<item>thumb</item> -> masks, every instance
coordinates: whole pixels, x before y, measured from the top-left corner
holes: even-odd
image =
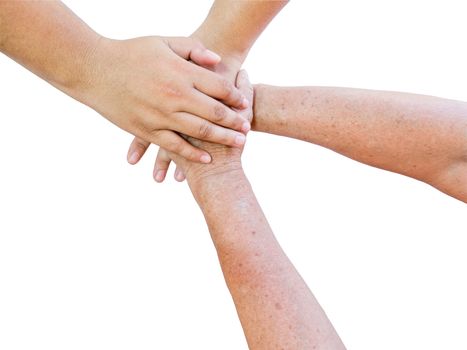
[[[248,101],[248,106],[250,107],[243,110],[238,111],[244,118],[251,122],[253,118],[253,109],[252,109],[254,97],[254,90],[247,73],[246,70],[241,70],[237,75],[236,82],[236,86],[243,95]]]
[[[167,42],[169,46],[176,54],[185,59],[193,61],[196,64],[202,66],[213,66],[217,64],[221,61],[221,57],[217,54],[210,50],[206,49],[202,43],[198,40],[193,38],[179,37],[175,37],[171,38],[167,38]]]

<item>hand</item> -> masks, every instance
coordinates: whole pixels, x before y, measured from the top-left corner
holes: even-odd
[[[222,60],[215,65],[208,66],[204,65],[205,68],[208,68],[232,82],[235,81],[238,72],[242,64],[246,57],[246,52],[238,52],[234,50],[223,48],[217,37],[212,35],[212,27],[202,24],[190,37],[202,42],[207,47],[221,50]],[[136,164],[142,157],[150,145],[150,143],[138,137],[135,137],[130,146],[127,154],[127,158],[130,164]],[[170,160],[166,163],[156,161],[153,173],[153,177],[157,182],[161,182],[165,179],[166,171],[170,164]],[[164,152],[163,146],[159,150],[160,153]],[[158,170],[158,163],[162,167]],[[200,61],[196,63],[203,65]],[[176,176],[178,173],[176,170]]]
[[[222,61],[209,68],[216,73],[221,75],[230,81],[234,81],[242,64],[243,59],[233,56],[224,56]],[[136,164],[143,156],[149,147],[150,143],[141,139],[142,138],[135,137],[129,148],[127,157],[130,164]],[[165,155],[165,151],[163,147],[160,147],[158,155],[154,166],[153,177],[158,182],[163,182],[167,173],[167,170],[170,165],[170,159]],[[179,181],[183,181],[184,177],[182,173],[177,170],[175,172],[175,178]]]
[[[186,175],[188,181],[197,181],[203,178],[230,171],[234,171],[241,170],[241,155],[244,147],[234,148],[227,146],[201,141],[187,136],[187,141],[196,146],[204,149],[212,155],[212,162],[209,164],[200,164],[189,161],[171,152],[161,149],[156,160],[156,168],[160,171],[167,171],[164,167],[169,165],[172,159],[177,165],[176,176],[177,181],[183,181]],[[236,87],[245,95],[248,100],[250,107],[240,112],[245,119],[251,123],[253,116],[253,98],[254,90],[248,78],[247,72],[243,70],[238,73],[236,81]]]
[[[204,66],[213,66],[219,62],[220,57],[203,47],[197,40],[189,38],[144,37],[121,41],[102,39],[94,55],[93,78],[88,88],[78,97],[116,125],[148,143],[153,143],[192,161],[210,163],[210,155],[204,151],[196,148],[183,139],[178,133],[182,133],[203,140],[233,146],[242,146],[245,140],[244,134],[251,126],[237,113],[226,106],[245,108],[247,102],[240,92],[226,79],[218,74],[187,61],[190,60]],[[134,162],[134,155],[129,155],[129,161]]]
[[[245,57],[230,53],[227,55],[223,56],[222,61],[211,67],[207,67],[216,73],[220,74],[230,81],[235,81],[238,72]],[[130,164],[136,164],[142,157],[150,145],[150,143],[137,137],[135,137],[130,146],[127,157]],[[154,168],[153,175],[154,179],[158,182],[162,182],[165,178],[167,170],[170,164],[170,161],[166,155],[163,147],[160,147]],[[184,180],[183,174],[175,170],[175,177],[179,182]],[[196,32],[193,36],[201,38],[209,42],[208,36],[199,35]]]

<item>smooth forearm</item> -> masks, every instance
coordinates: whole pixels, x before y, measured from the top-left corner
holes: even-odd
[[[216,176],[196,182],[189,181],[190,187],[204,214],[214,243],[217,250],[223,272],[237,309],[250,349],[273,349],[280,348],[303,349],[330,349],[335,350],[344,348],[338,336],[318,303],[300,276],[282,250],[274,236],[245,176],[241,170],[223,172]]]
[[[0,51],[7,55],[53,85],[62,90],[78,90],[90,80],[90,62],[94,49],[101,37],[76,16],[62,3],[58,1],[0,1]]]
[[[232,57],[242,63],[256,40],[276,14],[286,5],[288,1],[280,0],[268,1],[255,1],[247,0],[243,1],[223,0],[216,0],[213,5],[206,19],[193,35],[198,38],[210,49],[214,50],[223,57]]]
[[[467,160],[467,103],[426,96],[402,93],[344,88],[320,87],[276,87],[260,85],[255,88],[255,116],[252,126],[255,130],[296,138],[326,147],[354,159],[367,164],[413,177],[429,183],[460,199],[467,200],[467,179],[461,169]]]

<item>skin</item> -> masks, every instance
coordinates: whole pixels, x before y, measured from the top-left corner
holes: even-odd
[[[418,179],[461,201],[467,202],[467,164],[466,103],[412,94],[354,89],[314,87],[276,87],[260,85],[255,87],[254,118],[252,129],[299,139],[323,146],[363,163]],[[254,41],[268,23],[284,4],[271,5],[271,2],[254,2],[278,7],[253,12],[249,1],[241,2],[216,1],[207,19],[196,33],[209,47],[226,55],[227,59],[223,61],[224,67],[215,67],[228,77],[239,68]],[[170,163],[170,158],[162,148],[157,155],[153,178],[159,182],[163,181]],[[140,142],[136,148],[134,143],[129,150],[138,153],[137,160],[141,157],[149,144]],[[177,169],[174,177],[179,181],[183,181],[185,175]],[[228,10],[227,5],[236,8],[238,12]],[[255,20],[260,24],[255,27]]]
[[[360,162],[376,167],[405,175],[420,180],[457,199],[467,202],[467,103],[434,97],[404,93],[343,88],[323,87],[278,87],[259,85],[255,87],[255,100],[253,130],[295,138],[323,146]]]
[[[200,165],[185,160],[177,155],[168,153],[186,175],[189,186],[204,215],[220,261],[227,285],[232,296],[250,349],[255,350],[288,349],[296,350],[301,349],[337,350],[346,349],[321,307],[278,243],[256,199],[242,168],[241,161],[242,149],[203,142],[188,137],[189,142],[208,150],[213,157],[212,164]],[[253,90],[244,71],[240,71],[237,81],[238,87],[248,96],[253,96]],[[251,118],[251,113],[245,118]]]
[[[222,60],[216,65],[209,68],[215,72],[220,74],[233,83],[236,76],[250,49],[256,40],[270,22],[288,2],[283,0],[244,1],[216,0],[205,20],[197,30],[190,36],[199,40],[209,49],[221,54]],[[153,176],[157,182],[164,181],[170,161],[165,148],[161,146],[155,164]],[[135,138],[130,146],[128,153],[128,158],[132,158],[131,164],[138,162],[144,154],[150,143],[140,138]],[[178,180],[184,180],[183,172],[176,170],[175,174]]]
[[[0,1],[0,51],[12,58],[63,92],[94,109],[117,126],[150,143],[154,143],[194,161],[210,162],[210,154],[187,143],[178,133],[189,135],[205,140],[237,147],[243,145],[246,133],[251,127],[238,113],[227,107],[246,108],[247,102],[231,81],[201,66],[210,67],[219,63],[221,57],[207,49],[195,38],[146,37],[127,40],[114,40],[98,35],[59,1]]]

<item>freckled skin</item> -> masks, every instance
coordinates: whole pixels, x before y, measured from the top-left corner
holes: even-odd
[[[467,202],[467,103],[427,96],[393,92],[327,87],[276,87],[264,85],[256,85],[255,92],[253,130],[261,131],[299,139],[326,147],[353,159],[363,163],[418,179],[459,200]]]
[[[227,285],[232,295],[250,350],[293,349],[302,349],[341,350],[345,348],[333,327],[308,287],[278,244],[242,170],[238,169],[231,172],[223,172],[219,175],[210,177],[205,176],[200,180],[187,179],[195,198],[203,211],[212,238],[215,245]]]
[[[345,350],[344,346],[329,320],[315,298],[278,243],[256,199],[242,168],[240,160],[242,149],[230,149],[223,146],[189,139],[189,141],[201,147],[214,156],[211,164],[204,165],[188,162],[179,157],[171,157],[185,174],[191,190],[205,217],[224,275],[228,287],[236,307],[250,350],[270,350],[275,349],[306,350],[314,348],[322,350]],[[239,75],[237,85],[244,94],[252,98],[252,88],[245,89]]]

